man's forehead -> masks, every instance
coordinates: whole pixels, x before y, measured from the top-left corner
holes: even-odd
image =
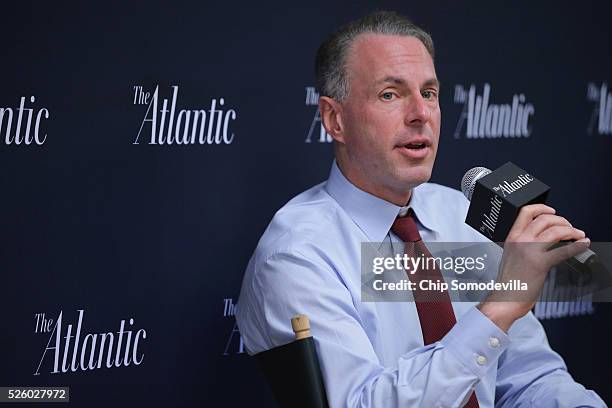
[[[358,59],[370,57],[381,58],[401,55],[418,58],[425,58],[432,59],[423,42],[415,36],[378,34],[372,33],[364,33],[356,37],[353,42],[349,51],[349,58],[354,57]]]
[[[400,73],[407,64],[418,64],[421,68],[425,67],[425,71],[431,71],[424,80],[435,79],[435,70],[432,59],[424,44],[418,38],[411,36],[390,35],[366,33],[360,35],[354,40],[347,58],[347,67],[349,71],[360,72],[360,76],[367,75],[369,82],[393,81],[398,82],[404,80]],[[400,68],[399,71],[393,68]]]

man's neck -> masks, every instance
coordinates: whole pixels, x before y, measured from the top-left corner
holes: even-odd
[[[349,171],[337,160],[338,167],[341,172],[348,181],[361,190],[400,207],[406,206],[409,202],[412,194],[412,189],[408,189],[407,191],[392,191],[388,189],[381,188],[381,187],[365,181],[365,178],[359,177],[353,172]]]

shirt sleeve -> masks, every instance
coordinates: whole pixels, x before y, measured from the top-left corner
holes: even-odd
[[[509,344],[507,335],[475,308],[467,312],[441,341],[415,349],[401,356],[394,367],[385,367],[380,362],[355,307],[351,296],[338,274],[321,258],[306,257],[296,251],[274,253],[258,265],[246,297],[239,301],[238,323],[248,351],[253,354],[290,342],[294,337],[290,323],[291,316],[301,312],[309,316],[330,406],[337,407],[457,407],[466,402],[474,388],[487,371],[497,367],[497,361]]]
[[[496,407],[607,407],[594,391],[585,389],[581,384],[576,383],[568,372],[563,359],[550,348],[544,329],[531,312],[514,323],[509,331],[509,335],[512,339],[512,344],[501,357],[499,361],[498,374],[496,390]]]

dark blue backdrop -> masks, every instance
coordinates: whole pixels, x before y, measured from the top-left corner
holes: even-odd
[[[2,271],[0,361],[0,386],[69,385],[74,406],[129,406],[131,401],[169,406],[241,405],[273,406],[271,396],[252,360],[242,351],[233,316],[245,264],[274,211],[294,195],[326,178],[333,157],[331,143],[319,142],[319,123],[308,135],[317,108],[306,103],[307,87],[313,86],[313,55],[320,41],[339,24],[378,8],[402,11],[431,32],[437,47],[436,66],[442,85],[442,133],[433,181],[456,187],[463,172],[476,164],[495,168],[510,159],[553,187],[549,202],[596,241],[610,241],[609,186],[611,135],[607,84],[612,85],[610,3],[544,4],[523,1],[510,4],[431,2],[330,3],[321,1],[292,6],[222,2],[98,4],[24,2],[2,5],[0,36],[2,45],[0,107],[4,115],[0,131],[0,255]],[[563,355],[574,377],[612,402],[608,370],[612,361],[608,333],[612,307],[597,303],[595,313],[544,320],[552,346]],[[134,338],[139,328],[147,331],[135,354],[143,358],[142,364],[53,373],[55,349],[42,356],[55,334],[37,325],[36,315],[43,313],[53,326],[62,311],[62,336],[70,323],[75,334],[79,310],[83,310],[82,334],[118,332],[122,319]],[[464,127],[455,135],[464,105],[460,93],[473,85],[480,96],[488,83],[491,104],[511,104],[515,96],[534,106],[529,137],[470,139]],[[147,115],[147,104],[134,104],[136,85],[151,96],[158,86],[158,112],[167,98],[170,111],[173,89],[177,89],[175,124],[179,110],[206,110],[213,144],[150,144],[152,122],[145,121],[138,144],[133,144]],[[44,143],[16,144],[15,135],[21,98],[25,99],[20,133],[25,132],[28,110],[32,108],[31,135],[39,115],[39,142],[46,133]],[[216,125],[227,126],[226,142],[214,142]],[[14,112],[7,140],[8,107]],[[220,113],[210,111],[213,98]]]

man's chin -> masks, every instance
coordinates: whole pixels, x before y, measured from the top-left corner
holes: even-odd
[[[430,166],[419,166],[417,167],[413,167],[400,175],[400,179],[402,180],[404,185],[410,186],[411,189],[430,180],[432,171]]]

